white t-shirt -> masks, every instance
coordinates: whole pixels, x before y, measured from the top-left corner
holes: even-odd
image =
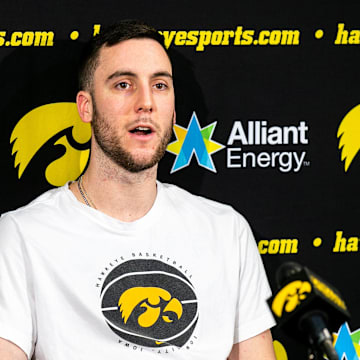
[[[45,193],[26,206],[3,215],[0,220],[0,336],[18,345],[30,358],[35,350],[36,360],[93,359],[154,359],[219,360],[226,359],[234,344],[258,334],[274,325],[274,321],[265,301],[271,295],[259,253],[247,222],[229,206],[193,195],[175,186],[158,183],[157,198],[152,208],[142,219],[129,223],[125,223],[80,203],[66,185]]]

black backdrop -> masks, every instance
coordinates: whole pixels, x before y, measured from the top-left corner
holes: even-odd
[[[47,104],[75,102],[76,86],[76,63],[83,44],[102,26],[123,18],[142,18],[172,38],[171,51],[174,67],[177,102],[177,124],[187,130],[194,111],[201,127],[217,122],[210,139],[222,145],[222,149],[209,155],[217,172],[200,166],[194,153],[189,165],[171,173],[176,156],[168,151],[159,168],[159,180],[177,184],[195,193],[232,205],[249,220],[259,245],[272,287],[276,290],[275,271],[285,261],[296,261],[309,267],[340,290],[352,315],[349,326],[353,342],[358,344],[360,339],[360,320],[358,274],[360,156],[356,154],[360,146],[360,117],[356,109],[345,118],[348,113],[360,103],[360,33],[359,6],[356,1],[340,2],[317,1],[310,6],[269,2],[222,1],[215,4],[201,1],[89,1],[73,1],[24,2],[14,1],[2,3],[0,34],[0,116],[2,129],[0,139],[2,179],[0,213],[23,205],[55,184],[45,176],[47,166],[64,155],[68,148],[54,143],[64,135],[79,155],[89,146],[75,143],[67,127],[43,140],[38,151],[33,153],[20,178],[14,160],[10,138],[16,124],[32,110]],[[276,342],[278,359],[305,359],[306,349],[276,328],[273,333]],[[20,152],[30,154],[29,143],[55,120],[50,116],[40,118],[38,127],[34,125],[34,117],[18,137]],[[341,123],[343,127],[344,155],[355,155],[346,170],[339,148],[338,130]],[[257,126],[274,137],[263,137],[252,145],[248,131]],[[295,156],[304,158],[301,166],[297,167]],[[201,39],[211,42],[201,51]],[[290,131],[289,141],[284,141],[285,131]],[[234,31],[227,39],[225,31]],[[235,135],[235,141],[230,141],[230,134]],[[336,242],[337,233],[342,242]],[[350,350],[344,345],[344,353]]]

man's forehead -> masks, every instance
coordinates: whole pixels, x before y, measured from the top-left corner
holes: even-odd
[[[117,68],[115,69],[125,68],[130,70],[133,69],[140,68],[152,70],[152,69],[156,72],[163,71],[167,71],[171,73],[172,66],[168,55],[162,46],[155,40],[147,38],[141,38],[137,39],[131,39],[122,41],[117,44],[110,46],[105,45],[99,50],[98,69],[105,68]]]

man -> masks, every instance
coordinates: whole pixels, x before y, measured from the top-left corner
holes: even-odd
[[[125,21],[106,30],[92,40],[80,73],[81,90],[76,98],[81,120],[91,123],[93,131],[90,162],[85,174],[77,181],[45,193],[27,206],[1,216],[0,228],[0,359],[28,359],[35,353],[36,359],[160,359],[256,359],[275,360],[269,328],[273,325],[273,320],[265,302],[270,293],[263,267],[251,232],[245,220],[230,207],[192,195],[174,186],[162,184],[156,181],[157,163],[164,154],[175,121],[174,94],[171,64],[160,36],[153,28],[137,21]]]

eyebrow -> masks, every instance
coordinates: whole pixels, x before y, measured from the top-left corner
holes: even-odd
[[[107,80],[105,81],[109,81],[115,78],[123,76],[128,76],[135,77],[136,79],[137,75],[134,72],[130,71],[115,71],[115,72],[108,76]],[[160,71],[151,75],[151,78],[155,78],[160,76],[164,76],[170,78],[172,81],[173,77],[169,72],[165,71]]]
[[[153,78],[161,76],[169,77],[167,78],[173,79],[172,73],[171,75],[169,72],[165,71],[160,71],[162,72],[157,72],[152,75]]]

